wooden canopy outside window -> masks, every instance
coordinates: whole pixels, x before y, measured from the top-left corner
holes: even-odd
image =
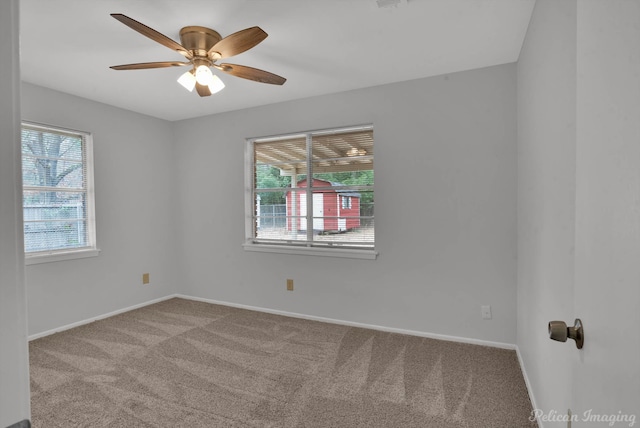
[[[313,135],[311,148],[312,162],[312,169],[314,173],[373,170],[373,130],[368,129],[343,133],[332,133]],[[254,145],[254,153],[256,164],[266,164],[280,169],[283,175],[293,175],[306,174],[307,166],[307,149],[305,136],[295,136],[284,139],[280,139],[276,141],[258,142]]]

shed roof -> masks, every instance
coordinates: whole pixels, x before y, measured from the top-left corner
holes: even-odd
[[[346,185],[338,182],[334,182],[317,178],[313,178],[313,180],[322,181],[330,184],[329,190],[337,193],[342,196],[347,196],[360,198],[361,194],[358,192],[342,189],[338,188]],[[304,182],[306,182],[306,178],[298,181],[297,184]],[[339,187],[336,189],[332,189],[332,187]],[[288,193],[291,190],[287,190]]]

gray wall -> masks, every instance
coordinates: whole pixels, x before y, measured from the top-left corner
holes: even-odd
[[[177,292],[176,248],[177,226],[175,215],[177,170],[173,154],[173,135],[171,123],[29,84],[22,84],[22,120],[93,132],[95,168],[97,242],[101,252],[98,257],[26,266],[26,272],[30,335],[39,333],[162,297]],[[151,273],[151,285],[142,285],[142,275],[145,271]]]
[[[558,2],[541,0],[536,3],[518,63],[518,303],[518,344],[538,406],[544,409],[554,409],[564,412],[570,407],[570,359],[576,349],[569,346],[560,346],[548,339],[546,327],[549,320],[572,320],[573,315],[575,196],[576,148],[576,0]]]
[[[301,100],[184,121],[175,123],[177,164],[180,174],[177,198],[182,292],[193,296],[355,322],[505,343],[515,342],[516,262],[516,68],[512,64]],[[241,247],[244,236],[244,138],[373,122],[375,137],[376,244],[380,254],[376,261],[246,252]],[[494,320],[481,321],[480,305],[492,304]],[[296,291],[285,292],[285,278],[294,278]]]
[[[23,85],[23,119],[93,132],[94,136],[97,232],[100,255],[94,258],[27,266],[29,334],[36,334],[177,292],[199,297],[342,320],[496,342],[515,343],[516,259],[516,169],[515,64],[448,75],[170,123],[28,84]],[[379,257],[376,261],[244,252],[241,246],[244,238],[244,140],[248,137],[373,122],[376,141],[376,222]],[[492,304],[494,320],[481,321],[480,305]],[[151,272],[152,286],[141,286],[141,273]],[[285,292],[285,278],[295,279],[296,292]]]
[[[24,256],[22,244],[21,189],[21,178],[19,165],[20,117],[19,24],[19,5],[18,0],[0,1],[0,77],[0,158],[0,427],[7,426],[29,417],[29,392],[27,338],[27,324],[24,273]]]

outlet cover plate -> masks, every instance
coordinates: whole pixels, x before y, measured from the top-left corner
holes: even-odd
[[[482,306],[481,307],[481,311],[482,319],[488,320],[492,319],[491,308],[491,306],[489,305],[484,305]]]

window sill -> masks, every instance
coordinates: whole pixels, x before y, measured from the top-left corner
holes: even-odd
[[[286,254],[318,256],[343,258],[364,259],[375,260],[378,254],[375,250],[336,248],[328,248],[279,245],[259,244],[244,243],[243,247],[245,251],[249,251]]]
[[[69,251],[65,251],[45,252],[29,254],[25,254],[25,264],[29,265],[54,262],[85,258],[94,257],[99,256],[100,250],[98,249],[81,249],[83,250]]]

